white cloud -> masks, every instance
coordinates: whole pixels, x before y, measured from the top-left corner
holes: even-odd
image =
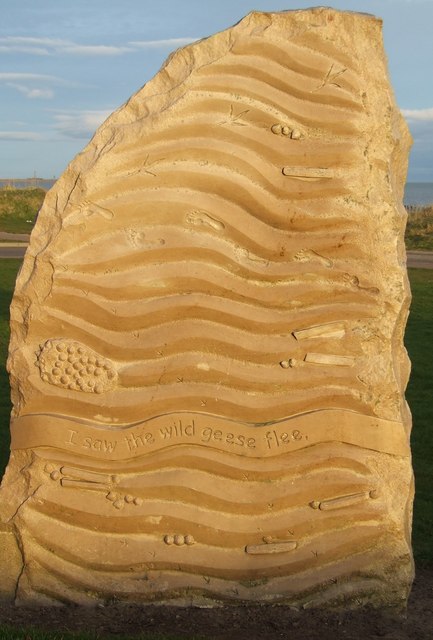
[[[35,55],[49,55],[49,51],[40,47],[22,46],[12,46],[8,45],[0,44],[0,53],[19,53]]]
[[[76,55],[99,56],[104,56],[121,55],[124,53],[133,51],[130,47],[120,47],[101,45],[89,45],[69,44],[61,49],[60,53]]]
[[[10,87],[15,89],[30,99],[51,99],[54,97],[54,93],[52,89],[46,88],[29,87],[29,86],[13,83],[5,83]]]
[[[0,37],[0,52],[5,53],[19,53],[43,56],[52,55],[108,56],[122,55],[126,53],[136,52],[142,49],[157,48],[176,48],[195,41],[195,38],[186,37],[166,39],[129,42],[125,45],[85,44],[63,39],[8,36],[9,37]]]
[[[51,55],[53,54],[68,43],[68,41],[58,39],[26,37],[14,37],[10,36],[0,38],[0,51],[3,53],[19,53],[43,56]]]
[[[63,79],[55,76],[42,74],[30,73],[3,72],[0,72],[0,82],[4,82],[37,81],[46,81],[55,84],[67,84]]]
[[[418,109],[402,109],[402,113],[404,117],[411,121],[433,121],[433,106],[432,108]]]
[[[111,108],[110,110],[91,110],[71,111],[57,112],[54,116],[55,123],[54,128],[61,134],[69,138],[87,139],[91,137],[100,124],[102,124],[112,112]]]
[[[198,39],[185,37],[183,38],[176,38],[156,40],[140,41],[134,41],[127,43],[133,47],[141,49],[146,48],[174,47],[179,47],[194,42]]]
[[[0,38],[0,43],[4,44],[2,43],[13,45],[18,45],[22,44],[26,45],[35,45],[56,46],[60,46],[69,41],[63,39],[47,38],[34,37],[20,36],[9,36]]]
[[[11,37],[6,37],[0,38],[0,51],[4,53],[29,53],[33,55],[57,55],[61,54],[106,56],[109,55],[119,55],[134,50],[129,47],[122,46],[90,45],[79,44],[69,40],[50,38],[20,37]]]
[[[42,139],[42,135],[35,132],[30,132],[4,131],[0,131],[0,140],[13,141],[37,141]]]
[[[4,84],[9,87],[17,91],[29,99],[52,99],[54,96],[54,92],[50,85],[65,85],[69,84],[62,79],[55,76],[42,74],[28,73],[2,72],[0,75],[0,84]]]

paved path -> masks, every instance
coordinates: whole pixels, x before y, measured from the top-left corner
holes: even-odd
[[[408,266],[414,268],[433,269],[433,252],[429,251],[408,251]]]
[[[408,251],[407,255],[408,257],[408,266],[412,268],[433,269],[433,252],[425,251]],[[16,242],[0,242],[0,258],[23,258],[27,245],[23,243],[20,244]]]
[[[5,243],[0,243],[0,258],[23,258],[27,245],[23,244],[13,243],[3,244]]]
[[[21,241],[28,242],[31,235],[27,234],[10,233],[6,232],[0,232],[0,241],[9,241],[7,242]]]

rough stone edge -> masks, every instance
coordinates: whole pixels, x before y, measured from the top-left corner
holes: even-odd
[[[1,573],[0,586],[0,602],[13,602],[15,601],[19,580],[22,574],[24,566],[23,559],[13,527],[10,525],[0,523],[0,569]]]

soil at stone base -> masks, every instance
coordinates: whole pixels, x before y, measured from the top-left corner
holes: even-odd
[[[85,632],[101,639],[140,635],[144,638],[153,634],[170,634],[176,638],[188,638],[212,640],[232,639],[241,640],[272,640],[280,638],[291,640],[362,640],[380,638],[387,640],[433,640],[433,568],[418,569],[406,614],[400,614],[390,611],[379,611],[366,608],[344,613],[308,609],[301,611],[275,605],[230,607],[208,609],[114,604],[94,608],[73,606],[42,608],[17,607],[0,603],[0,624],[10,625],[17,629],[28,627],[59,632]],[[31,640],[31,634],[25,633],[22,637],[26,640]]]

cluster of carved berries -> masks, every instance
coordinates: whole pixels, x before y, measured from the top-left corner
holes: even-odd
[[[181,546],[185,545],[189,546],[194,545],[195,541],[193,536],[189,534],[185,535],[177,534],[171,535],[173,534],[168,534],[164,536],[164,542],[168,545],[172,545]]]
[[[117,373],[112,363],[81,343],[64,340],[57,340],[51,339],[42,345],[37,356],[37,362],[42,380],[58,387],[89,393],[102,393],[114,387],[117,381]]]
[[[299,129],[291,127],[285,124],[277,123],[271,127],[272,134],[284,136],[296,140],[301,139],[303,136],[302,132]]]

